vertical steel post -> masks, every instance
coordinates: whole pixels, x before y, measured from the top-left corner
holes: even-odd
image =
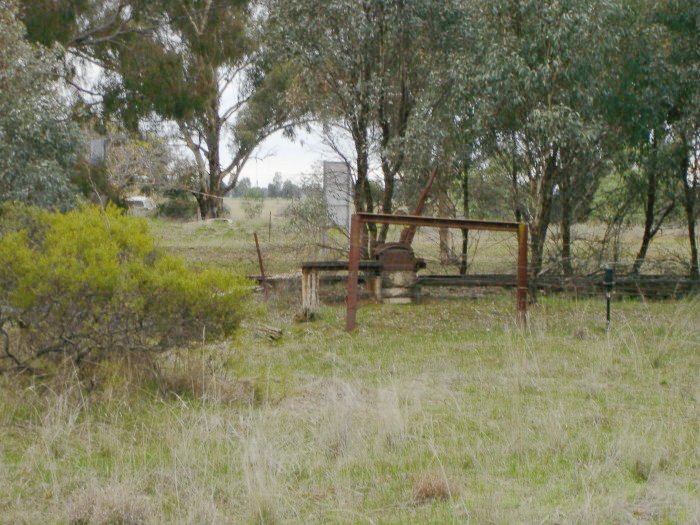
[[[614,284],[614,270],[612,266],[606,265],[604,269],[604,283],[606,299],[606,333],[609,332],[611,324],[611,304],[612,292]]]
[[[518,228],[518,255],[517,278],[517,305],[518,319],[524,326],[527,321],[527,308],[528,276],[527,264],[528,252],[528,226],[524,223],[519,223]]]
[[[358,215],[353,214],[351,219],[350,240],[349,260],[348,271],[348,288],[346,318],[346,331],[350,332],[354,330],[356,325],[356,319],[358,292],[358,280],[361,244],[361,236],[362,224]]]
[[[268,298],[268,284],[266,278],[261,252],[258,239],[257,232],[254,232],[254,237],[258,259],[261,276],[261,283],[263,287],[263,292],[265,300]]]

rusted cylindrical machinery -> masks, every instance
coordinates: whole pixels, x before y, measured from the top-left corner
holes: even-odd
[[[381,277],[382,283],[382,303],[387,304],[411,304],[418,298],[419,291],[416,285],[418,268],[424,266],[424,262],[416,258],[414,251],[410,246],[400,243],[385,243],[377,245],[374,251],[375,256],[382,264]]]

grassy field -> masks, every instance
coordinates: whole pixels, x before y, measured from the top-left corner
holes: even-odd
[[[603,301],[549,297],[533,308],[526,330],[515,324],[513,292],[481,294],[479,299],[445,298],[407,307],[365,305],[360,309],[356,334],[344,333],[342,304],[327,305],[316,322],[296,324],[297,294],[276,296],[267,304],[256,298],[237,339],[159,357],[157,377],[145,372],[142,363],[114,363],[96,368],[80,387],[73,374],[40,382],[12,376],[0,377],[0,523],[700,523],[700,301],[696,298],[670,302],[616,301],[612,330],[605,334]],[[265,221],[257,223],[152,224],[161,245],[197,263],[213,261],[247,273],[257,273],[251,231],[261,231]],[[301,255],[280,227],[263,245],[274,271],[287,271]],[[268,325],[283,329],[280,340],[270,341],[264,329]]]

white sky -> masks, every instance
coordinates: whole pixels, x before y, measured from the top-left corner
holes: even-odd
[[[303,174],[312,173],[314,165],[324,160],[337,160],[337,156],[322,143],[318,130],[312,129],[311,134],[300,130],[293,142],[282,136],[282,131],[274,134],[261,144],[242,170],[240,178],[249,177],[253,185],[265,187],[273,178],[278,171],[284,179],[289,179],[298,183]],[[228,152],[224,152],[224,160],[229,158]]]

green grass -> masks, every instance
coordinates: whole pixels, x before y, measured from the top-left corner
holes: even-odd
[[[0,523],[700,523],[700,303],[698,298],[661,302],[630,300],[614,302],[612,331],[605,333],[603,300],[545,297],[531,311],[527,329],[515,323],[513,291],[478,294],[479,298],[445,297],[406,307],[366,304],[359,309],[357,332],[345,333],[343,304],[326,305],[315,323],[294,323],[299,304],[296,294],[278,296],[250,312],[237,339],[158,357],[159,378],[145,372],[141,364],[106,363],[84,374],[80,384],[72,373],[40,381],[12,375],[0,376]],[[198,223],[151,222],[161,248],[184,255],[192,265],[215,263],[243,273],[258,273],[252,233],[258,230],[269,273],[297,271],[301,260],[318,257],[320,250],[285,231],[280,202],[275,205],[271,238],[267,241],[267,217],[252,221]],[[506,237],[482,237],[475,267],[493,272],[512,253]],[[419,254],[435,258],[435,238],[423,231],[416,240]],[[260,328],[267,324],[283,329],[282,339],[271,342]]]
[[[689,523],[700,519],[699,496],[700,306],[696,300],[662,303],[626,302],[614,304],[614,329],[606,336],[601,323],[602,302],[547,299],[532,311],[529,327],[523,331],[513,322],[511,293],[474,300],[446,300],[408,307],[362,306],[357,334],[344,333],[342,307],[326,306],[319,322],[290,324],[288,309],[271,305],[265,322],[284,327],[284,338],[272,343],[257,333],[255,321],[249,321],[238,340],[193,351],[167,365],[201,387],[166,395],[118,371],[91,393],[70,385],[52,390],[3,377],[1,400],[0,513],[6,522],[116,522],[242,522],[437,523],[628,522]],[[439,481],[434,497],[416,497],[430,479]]]

